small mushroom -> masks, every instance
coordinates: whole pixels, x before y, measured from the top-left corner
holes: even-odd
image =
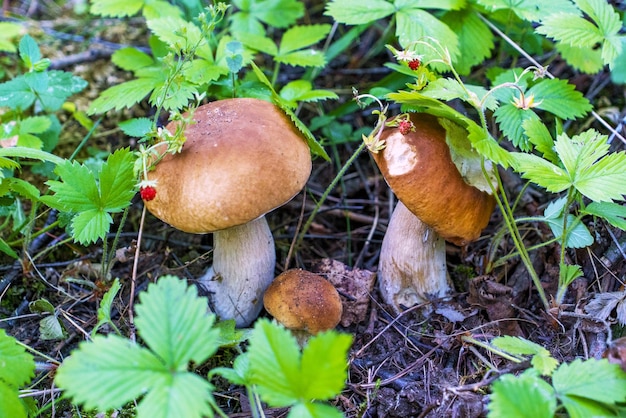
[[[264,307],[273,317],[296,335],[314,335],[320,332],[335,328],[341,319],[343,309],[340,297],[334,286],[322,277],[308,271],[300,269],[290,269],[279,275],[266,290],[264,297]]]
[[[166,155],[148,175],[148,179],[155,182],[156,194],[153,200],[145,202],[148,210],[158,218],[182,231],[192,233],[213,233],[213,265],[199,281],[208,291],[212,309],[223,319],[235,319],[237,326],[247,326],[257,317],[262,307],[262,295],[274,277],[275,261],[274,241],[264,214],[290,201],[305,185],[312,169],[309,147],[300,132],[283,112],[271,103],[259,99],[239,98],[216,101],[198,107],[193,114],[193,122],[185,130],[186,141],[180,153]],[[176,121],[166,127],[171,132],[176,131]]]
[[[495,205],[495,201],[482,170],[480,158],[470,149],[467,140],[454,143],[462,148],[450,147],[447,140],[454,142],[453,138],[447,138],[447,131],[457,134],[466,132],[449,121],[440,121],[431,115],[420,113],[413,113],[408,116],[414,129],[385,128],[380,138],[385,144],[384,149],[371,153],[386,181],[399,200],[390,220],[381,248],[378,273],[380,291],[385,301],[397,312],[420,303],[428,301],[429,297],[445,295],[450,289],[446,266],[445,239],[457,245],[464,245],[478,238],[483,228],[487,225]],[[488,171],[492,163],[485,161]],[[447,130],[440,123],[448,123]]]

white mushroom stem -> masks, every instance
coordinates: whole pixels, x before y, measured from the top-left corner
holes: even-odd
[[[257,317],[263,307],[263,294],[273,279],[276,260],[274,242],[270,229],[264,216],[245,224],[214,232],[214,238],[213,265],[200,280],[200,285],[206,288],[209,293],[210,306],[221,319],[234,319],[238,327],[246,327]]]
[[[390,220],[382,245],[379,262],[378,276],[380,291],[385,302],[394,308],[397,314],[407,308],[427,301],[433,297],[443,296],[450,288],[446,266],[445,242],[439,235],[410,212],[403,203],[398,202]]]

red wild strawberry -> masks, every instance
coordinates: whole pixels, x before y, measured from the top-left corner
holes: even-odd
[[[420,67],[421,63],[421,62],[419,59],[415,58],[408,62],[408,65],[410,69],[414,71],[418,69]]]
[[[414,124],[409,120],[400,120],[398,123],[398,128],[400,132],[402,135],[406,135],[410,133],[410,132],[414,130]]]
[[[149,201],[153,200],[156,196],[157,192],[155,188],[152,186],[145,186],[140,188],[140,193],[139,191],[141,198],[145,201]]]

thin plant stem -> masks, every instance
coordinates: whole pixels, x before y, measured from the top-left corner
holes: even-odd
[[[351,156],[344,164],[330,184],[328,186],[316,204],[311,214],[310,214],[301,230],[297,241],[294,248],[298,248],[302,242],[306,233],[310,227],[316,215],[330,193],[335,187],[347,170],[365,148],[366,144],[362,141],[359,146]]]
[[[128,311],[130,334],[129,338],[134,342],[136,341],[133,310],[134,302],[138,264],[140,253],[141,244],[146,213],[146,207],[144,204],[141,215],[137,237],[137,241],[136,245],[131,277],[131,286],[129,300],[129,306]]]

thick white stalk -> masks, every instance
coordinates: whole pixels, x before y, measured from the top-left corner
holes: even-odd
[[[274,272],[276,260],[274,242],[270,229],[265,218],[261,217],[246,224],[214,232],[214,238],[213,265],[199,281],[202,286],[209,292],[210,305],[216,314],[222,319],[235,319],[237,327],[247,327],[259,314],[263,305],[263,294],[274,278]]]
[[[428,301],[430,297],[444,296],[450,289],[446,266],[445,241],[433,230],[421,221],[407,209],[404,204],[399,201],[391,217],[383,242],[380,255],[378,274],[379,287],[384,301],[395,309],[396,313],[414,305]]]

